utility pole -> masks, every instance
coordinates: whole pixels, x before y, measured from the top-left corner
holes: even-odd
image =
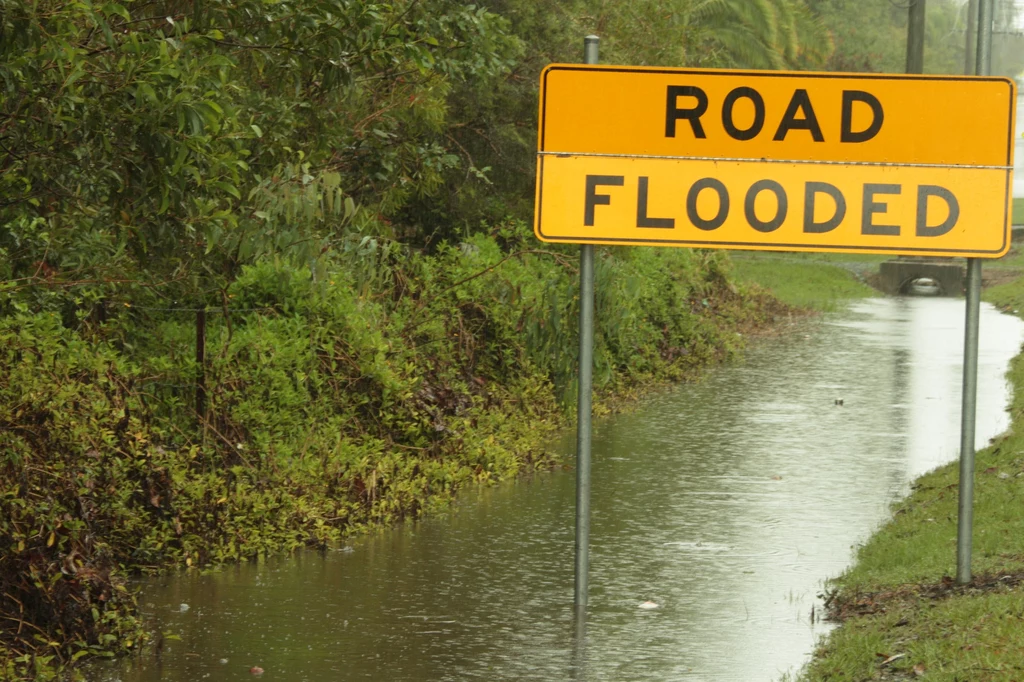
[[[921,74],[924,70],[924,51],[925,29],[926,0],[911,0],[908,18],[907,50],[906,69],[906,74]]]

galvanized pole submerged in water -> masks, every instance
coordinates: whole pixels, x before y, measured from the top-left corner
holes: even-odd
[[[577,472],[576,489],[575,568],[574,593],[574,603],[578,616],[582,616],[588,600],[589,537],[590,521],[592,392],[593,343],[594,331],[594,245],[585,244],[581,246],[580,267],[579,371],[578,384]],[[584,38],[584,64],[597,64],[599,57],[599,38],[593,34]]]
[[[976,411],[981,275],[981,260],[976,258],[967,258],[966,304],[960,451],[956,583],[965,584],[971,581],[972,540]],[[993,10],[993,0],[978,0],[977,47],[975,69],[976,75],[991,75],[991,65]]]

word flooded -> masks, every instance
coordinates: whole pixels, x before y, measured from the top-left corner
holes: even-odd
[[[789,216],[789,197],[785,187],[775,180],[762,179],[753,183],[743,195],[742,214],[748,226],[761,233],[771,233],[782,227]],[[724,182],[711,176],[695,180],[685,194],[685,214],[689,224],[700,230],[711,231],[721,228],[729,218],[731,207],[730,193]],[[841,225],[847,213],[847,201],[840,189],[831,183],[808,181],[803,186],[802,232],[818,234],[830,232]],[[960,213],[959,202],[949,189],[934,185],[920,185],[916,189],[915,235],[923,237],[937,237],[948,233],[957,223]],[[903,196],[903,185],[887,183],[864,183],[862,187],[860,213],[861,233],[865,235],[901,235],[901,225],[878,224],[878,217],[888,212],[887,200]],[[625,186],[625,176],[603,175],[587,175],[584,205],[584,226],[595,226],[595,207],[610,204],[611,195],[596,192],[600,186]],[[650,217],[649,212],[649,177],[641,176],[636,181],[636,228],[675,229],[677,219],[670,217]],[[928,226],[929,198],[935,198],[944,203],[945,218],[938,225]],[[711,218],[703,218],[698,203],[704,190],[715,195]],[[831,214],[823,220],[816,220],[819,196],[830,198]],[[768,219],[760,219],[757,208],[758,200],[765,194],[772,195]],[[907,214],[895,209],[894,214]]]
[[[984,223],[1006,223],[1006,172],[998,169],[914,168],[744,161],[656,159],[612,159],[605,157],[554,155],[542,157],[543,203],[538,205],[537,234],[542,240],[593,243],[645,244],[763,249],[822,250],[943,254],[948,252],[999,253],[1008,247],[1003,232],[979,229]],[[996,175],[995,179],[978,177],[987,172]]]

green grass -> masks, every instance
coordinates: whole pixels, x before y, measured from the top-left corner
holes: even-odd
[[[756,285],[768,290],[780,300],[790,305],[821,310],[830,310],[849,300],[877,295],[876,291],[858,280],[851,271],[835,263],[849,262],[856,264],[859,271],[879,257],[847,256],[840,254],[828,254],[828,259],[821,259],[822,254],[753,254],[743,253],[732,255],[732,273],[735,280],[740,283]]]
[[[1020,311],[1024,311],[1024,279],[1018,279],[1014,281],[994,286],[985,290],[982,295],[983,299],[1009,312],[1020,314]]]
[[[943,576],[955,574],[955,559],[958,489],[958,463],[954,462],[918,479],[912,494],[895,508],[893,520],[872,537],[859,551],[856,565],[836,581],[840,589],[854,592],[877,591],[904,584],[939,581]],[[1024,570],[1024,517],[1021,513],[1024,502],[1024,435],[1012,434],[976,454],[974,561],[974,572],[981,574],[1011,570]],[[1015,381],[1024,383],[1024,361],[1016,361],[1012,373]],[[1015,410],[1018,414],[1023,406],[1017,404]]]
[[[1014,198],[1012,206],[1012,225],[1019,225],[1024,224],[1024,198]]]
[[[811,667],[807,679],[835,682],[870,680],[906,680],[918,678],[939,682],[1010,682],[1022,679],[1024,665],[1024,591],[1019,588],[996,588],[993,592],[956,595],[922,604],[918,602],[902,603],[890,606],[885,612],[874,616],[853,619],[834,632]],[[899,657],[884,665],[889,657]]]
[[[958,464],[952,463],[918,479],[910,496],[895,506],[893,519],[876,533],[859,551],[855,565],[833,582],[838,612],[847,619],[823,642],[802,678],[805,682],[916,679],[982,682],[1024,680],[1024,584],[992,579],[1001,576],[1024,574],[1024,356],[1016,357],[1008,375],[1015,388],[1010,431],[976,456],[973,569],[977,581],[972,587],[951,589],[948,576],[955,575],[958,490]],[[1024,279],[987,290],[984,297],[996,304],[1024,310]],[[905,654],[883,666],[885,658]]]
[[[998,259],[988,260],[983,264],[986,268],[990,268],[1020,270],[1024,274],[1024,251],[1019,242],[1011,245],[1010,251],[1004,256]]]
[[[1008,312],[1024,316],[1024,277],[1019,277],[1011,281],[986,288],[982,293],[983,299]],[[1006,256],[987,265],[991,268],[1003,268],[1017,270],[1024,276],[1024,249],[1015,246]]]

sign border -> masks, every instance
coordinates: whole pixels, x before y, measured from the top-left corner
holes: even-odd
[[[1006,84],[1013,96],[1014,84],[1011,78],[992,76],[986,76],[872,74],[845,72],[787,71],[674,68],[664,67],[640,67],[573,64],[552,64],[545,67],[541,75],[542,84],[540,102],[538,152],[552,152],[545,147],[548,75],[557,71],[576,71],[663,74],[696,75],[710,76],[719,75],[750,76],[777,78],[816,79],[846,79],[902,81],[911,81],[998,82]],[[1015,127],[1014,114],[1015,99],[1011,96],[1008,117],[1008,129],[1010,133],[1007,141],[1006,166],[1012,166]],[[569,154],[584,153],[580,150],[555,150]],[[971,166],[964,164],[950,164],[967,167]]]
[[[996,76],[968,76],[936,74],[891,74],[807,71],[778,71],[739,69],[713,69],[580,64],[549,64],[542,72],[539,108],[535,214],[534,231],[537,237],[550,243],[595,244],[634,246],[667,246],[695,248],[776,251],[863,253],[949,257],[997,257],[1007,253],[1011,238],[1010,213],[1012,162],[1015,141],[1014,98],[1015,83],[1010,79]],[[1007,125],[1008,132],[1005,165],[1006,176],[1002,244],[998,250],[976,250],[891,246],[861,246],[830,244],[803,244],[752,242],[718,242],[687,239],[654,239],[638,240],[626,238],[592,237],[558,237],[545,235],[542,228],[543,182],[546,156],[584,156],[590,153],[580,150],[553,150],[546,147],[546,126],[548,102],[548,75],[560,71],[568,71],[714,76],[722,75],[792,79],[977,82],[1004,83],[1010,91]],[[976,168],[977,164],[947,164],[951,168]],[[638,155],[621,154],[600,154],[630,160]],[[736,158],[731,161],[758,163],[760,158]],[[870,165],[862,162],[841,162],[851,166]],[[681,160],[700,157],[680,155],[671,157]],[[809,160],[789,160],[812,164],[818,162]],[[890,161],[885,164],[915,166]],[[783,162],[788,160],[781,158],[772,161]]]

